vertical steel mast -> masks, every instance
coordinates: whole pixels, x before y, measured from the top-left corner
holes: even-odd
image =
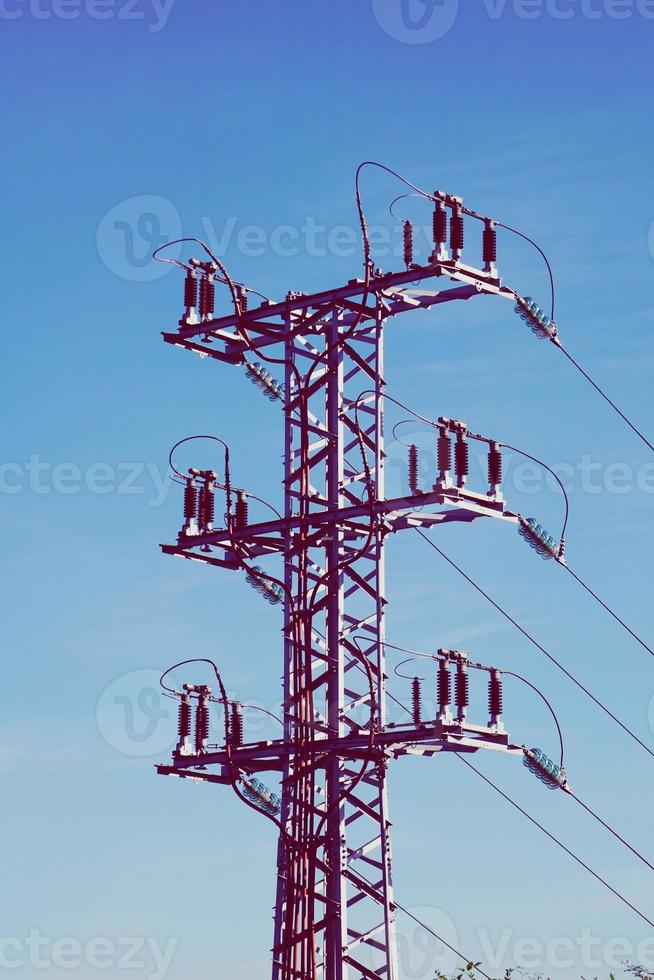
[[[286,439],[285,517],[291,521],[304,512],[330,515],[315,533],[301,526],[288,534],[285,558],[285,581],[290,597],[285,602],[285,669],[286,741],[299,744],[297,729],[309,675],[313,710],[309,723],[308,742],[342,738],[348,734],[371,735],[385,725],[384,622],[384,528],[373,504],[384,498],[383,469],[383,306],[379,301],[364,312],[335,308],[314,325],[320,329],[308,339],[292,330],[303,311],[289,313],[289,339],[285,345],[286,373],[285,425]],[[283,958],[292,947],[295,964],[309,957],[298,948],[311,941],[319,974],[329,980],[343,980],[351,966],[357,976],[397,978],[385,764],[364,749],[348,758],[334,751],[316,774],[313,792],[304,800],[298,798],[295,778],[302,751],[289,757],[284,775],[283,818],[289,840],[306,840],[306,825],[314,839],[309,849],[311,907],[307,916],[310,938],[289,917],[298,868],[290,860],[283,840],[279,848],[273,980],[285,978]],[[304,677],[297,678],[292,655],[294,622],[303,592],[308,592],[312,615],[304,645],[307,649]],[[338,514],[349,506],[361,506],[362,500],[370,505],[354,522],[343,521]],[[297,410],[303,391],[311,392],[303,413]],[[302,439],[307,429],[310,433],[304,467]]]
[[[336,288],[313,294],[289,293],[284,301],[247,309],[228,278],[235,311],[217,318],[213,313],[213,278],[222,267],[218,262],[187,265],[185,312],[175,332],[163,334],[167,342],[228,364],[243,366],[270,399],[283,405],[285,442],[283,517],[251,523],[245,508],[235,518],[228,509],[224,527],[214,527],[212,496],[217,478],[214,472],[188,470],[183,523],[175,544],[161,546],[165,553],[239,571],[273,603],[284,599],[283,738],[244,744],[241,719],[226,727],[225,745],[210,745],[206,725],[207,688],[186,685],[180,696],[180,738],[171,765],[158,765],[159,773],[230,785],[245,802],[277,822],[279,833],[272,980],[398,980],[386,768],[391,760],[407,754],[431,756],[442,751],[475,752],[482,748],[522,753],[509,742],[496,701],[487,725],[472,725],[467,719],[467,653],[438,650],[441,674],[457,669],[457,711],[449,710],[449,680],[444,684],[437,717],[426,721],[415,706],[407,721],[387,719],[384,626],[386,608],[384,550],[389,533],[487,517],[520,522],[505,506],[495,465],[489,468],[489,486],[480,492],[468,487],[467,424],[440,418],[439,454],[446,447],[432,486],[419,489],[412,480],[405,495],[388,500],[384,486],[384,327],[390,316],[485,294],[515,297],[500,281],[494,268],[494,243],[486,218],[484,270],[462,264],[461,201],[448,198],[457,247],[450,259],[435,221],[435,252],[425,266],[406,258],[407,270],[390,274],[371,269],[367,282],[356,279]],[[254,776],[267,772],[281,777],[281,801],[264,786]],[[422,281],[442,277],[455,283],[442,290],[423,290]],[[276,557],[284,567],[280,575],[252,563]],[[190,737],[190,701],[198,699],[195,744]],[[449,473],[450,437],[456,441],[455,474]],[[286,374],[283,390],[266,368]],[[493,453],[497,443],[470,433]],[[197,511],[195,479],[203,483]],[[199,276],[200,302],[196,307],[195,276]],[[222,690],[226,718],[232,708]]]

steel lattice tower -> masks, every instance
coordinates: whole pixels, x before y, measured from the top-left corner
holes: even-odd
[[[176,332],[163,334],[166,341],[236,366],[255,356],[286,374],[282,400],[285,436],[284,513],[280,519],[215,528],[185,524],[175,545],[162,545],[164,552],[258,575],[251,562],[275,555],[282,557],[284,600],[284,735],[280,740],[219,746],[180,739],[171,765],[159,765],[158,772],[231,784],[260,772],[278,773],[282,781],[272,980],[399,980],[396,952],[390,830],[386,779],[389,760],[405,754],[433,755],[441,751],[473,752],[485,747],[514,752],[498,715],[484,725],[471,725],[464,710],[453,717],[443,705],[436,720],[389,723],[386,714],[384,623],[386,607],[384,553],[388,536],[401,530],[490,516],[516,522],[519,518],[507,510],[498,486],[479,493],[441,473],[427,490],[387,500],[384,488],[384,331],[389,317],[487,293],[513,299],[515,294],[501,284],[492,262],[483,270],[464,265],[441,249],[427,264],[389,275],[371,269],[368,281],[354,280],[339,288],[312,295],[290,292],[282,303],[269,303],[216,318],[211,311],[200,318],[189,304]],[[406,286],[443,276],[457,283],[439,292]]]

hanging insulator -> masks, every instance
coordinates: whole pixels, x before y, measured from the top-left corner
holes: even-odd
[[[535,518],[531,518],[525,519],[521,517],[518,526],[518,532],[543,559],[547,560],[560,557],[561,549],[555,538],[551,535],[539,524]]]
[[[178,732],[180,741],[183,741],[191,735],[191,703],[189,695],[184,695],[180,701],[178,709]]]
[[[199,497],[199,524],[201,532],[207,532],[213,530],[213,525],[215,513],[215,504],[213,486],[213,481],[207,478],[200,490]]]
[[[243,745],[244,735],[244,731],[242,707],[239,703],[233,702],[231,712],[230,735],[230,739],[232,746],[239,747]]]
[[[482,255],[484,263],[484,271],[493,272],[497,256],[497,233],[495,223],[490,219],[486,219],[484,224],[482,250]]]
[[[195,747],[197,755],[201,753],[206,749],[209,735],[209,711],[206,694],[201,694],[196,707],[195,728]]]
[[[247,496],[243,491],[238,491],[235,508],[235,525],[236,529],[244,529],[248,524],[248,516],[249,508]]]
[[[196,307],[197,303],[197,280],[194,272],[188,269],[184,283],[184,305],[186,309],[186,314],[189,315],[192,309]]]
[[[404,260],[406,267],[410,268],[413,263],[413,228],[410,221],[406,220],[404,223],[403,232]]]
[[[502,713],[503,704],[502,683],[500,672],[494,669],[490,674],[489,679],[488,698],[489,712],[491,724],[496,724]]]
[[[501,483],[502,477],[502,458],[499,448],[499,444],[494,442],[490,444],[488,456],[488,480],[491,493],[498,489]]]
[[[239,290],[238,296],[239,310],[241,315],[248,311],[248,298],[247,291],[242,286]]]
[[[453,260],[458,261],[462,254],[464,243],[464,223],[460,205],[456,204],[453,208],[450,223],[450,247]]]
[[[457,432],[454,457],[455,463],[455,472],[457,480],[457,486],[464,487],[469,471],[469,446],[465,434],[461,432]]]
[[[555,340],[558,334],[558,330],[556,322],[545,315],[543,311],[533,299],[529,296],[525,297],[516,296],[516,304],[514,309],[529,326],[533,333],[540,339],[546,339]]]
[[[417,445],[411,444],[408,450],[408,475],[410,492],[415,495],[419,493],[418,482],[418,454]]]
[[[463,660],[458,660],[457,663],[455,683],[455,701],[458,712],[458,719],[463,720],[466,715],[469,702],[469,676],[467,670],[467,665]]]
[[[452,450],[450,438],[445,429],[441,427],[439,430],[439,435],[437,443],[437,453],[438,467],[441,479],[445,479],[451,469],[452,463]]]
[[[422,691],[420,678],[414,677],[412,681],[412,712],[413,720],[416,725],[420,725],[422,718]]]
[[[433,237],[435,257],[444,257],[444,247],[447,240],[447,211],[442,201],[438,201],[435,205],[433,215]]]
[[[523,748],[523,763],[544,785],[553,790],[567,787],[567,775],[564,768],[555,764],[543,751],[537,748],[528,749]]]
[[[199,313],[201,318],[211,318],[214,312],[215,296],[215,286],[211,275],[205,275],[201,277],[199,285]]]
[[[198,492],[193,477],[187,477],[184,492],[184,520],[185,528],[190,527],[191,523],[195,521],[197,514]]]
[[[444,660],[439,662],[437,680],[437,686],[438,700],[441,712],[446,713],[451,701],[451,679],[448,662]]]

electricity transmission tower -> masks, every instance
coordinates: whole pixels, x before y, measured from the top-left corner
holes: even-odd
[[[384,626],[386,607],[384,552],[389,536],[403,530],[490,517],[518,523],[521,518],[507,510],[500,488],[501,470],[495,445],[489,439],[489,485],[478,492],[469,488],[469,434],[465,423],[439,418],[438,463],[432,486],[419,490],[414,471],[407,494],[389,500],[384,490],[384,333],[390,317],[490,294],[515,300],[516,293],[502,285],[495,268],[495,229],[490,219],[483,219],[483,269],[462,263],[464,213],[460,199],[438,194],[434,217],[434,253],[425,264],[413,263],[410,228],[405,229],[405,271],[384,274],[368,262],[366,277],[317,294],[289,293],[284,301],[247,308],[244,288],[232,282],[221,263],[195,261],[186,266],[185,311],[176,330],[164,334],[164,341],[234,366],[244,366],[253,381],[284,410],[284,513],[269,520],[251,522],[244,493],[214,472],[191,470],[186,475],[184,524],[175,544],[162,546],[163,552],[242,572],[271,603],[283,604],[283,738],[251,743],[245,741],[239,708],[222,697],[226,721],[224,744],[209,744],[208,717],[209,688],[186,685],[180,696],[180,738],[170,765],[159,765],[159,773],[232,785],[241,798],[279,824],[272,980],[398,980],[387,776],[389,760],[408,754],[430,756],[442,751],[473,752],[483,748],[523,754],[503,729],[496,673],[490,672],[490,718],[481,725],[468,721],[468,657],[457,651],[440,651],[436,718],[424,718],[417,684],[409,722],[389,720],[387,710]],[[213,295],[215,281],[229,284],[234,311],[215,317]],[[215,526],[213,500],[216,489],[226,489],[227,509],[224,526]],[[281,779],[281,799],[271,794],[256,777],[263,772]],[[421,284],[439,278],[447,288],[428,292]],[[196,710],[195,733],[191,735],[192,706]],[[275,555],[284,571],[274,575]]]

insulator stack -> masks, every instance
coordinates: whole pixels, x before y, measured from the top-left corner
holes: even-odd
[[[457,432],[454,457],[455,459],[455,469],[457,486],[462,487],[465,485],[469,471],[469,446],[465,434],[461,432]]]
[[[201,532],[205,533],[212,530],[215,514],[215,504],[213,482],[211,479],[206,479],[199,493],[199,507],[198,511],[199,519],[199,527]]]
[[[231,708],[230,735],[230,739],[232,746],[239,747],[243,745],[244,737],[244,727],[242,709],[241,704],[234,702]]]
[[[409,446],[408,455],[409,488],[411,493],[415,495],[420,492],[418,485],[418,453],[417,446],[413,444]]]
[[[521,518],[518,527],[518,532],[543,559],[547,560],[560,557],[560,545],[556,542],[555,538],[551,535],[539,524],[535,518]]]
[[[200,277],[199,290],[199,314],[202,319],[211,318],[214,312],[215,298],[215,287],[212,276],[207,274]]]
[[[455,683],[455,700],[458,711],[458,720],[464,720],[466,716],[469,703],[469,678],[467,664],[462,660],[458,660],[457,663]]]
[[[440,479],[445,481],[448,476],[452,466],[452,450],[450,438],[445,429],[441,427],[439,430],[439,436],[437,442],[437,459]]]
[[[239,311],[243,315],[248,309],[248,295],[246,289],[241,287],[238,294]]]
[[[412,681],[412,712],[413,720],[416,725],[420,725],[422,721],[422,688],[420,678],[414,677]]]
[[[184,695],[181,699],[178,708],[178,735],[181,742],[190,737],[191,733],[191,703],[189,695]]]
[[[503,697],[501,676],[499,670],[492,670],[489,677],[488,700],[491,724],[497,723],[502,713],[503,705]]]
[[[432,257],[441,259],[446,258],[447,226],[447,211],[443,201],[438,201],[435,205],[433,215],[433,232],[434,252]]]
[[[438,701],[441,713],[446,714],[449,708],[451,701],[451,680],[449,664],[446,660],[441,660],[438,665],[437,686]]]
[[[198,702],[196,706],[195,729],[195,745],[196,753],[200,754],[206,750],[209,736],[209,719],[208,696],[208,689],[203,689],[203,693],[200,694]]]
[[[488,455],[488,480],[491,493],[499,489],[502,479],[502,458],[498,443],[491,443]]]
[[[408,269],[413,265],[413,228],[411,222],[407,220],[404,222],[403,231],[404,262]]]
[[[258,362],[251,363],[247,361],[246,366],[247,373],[250,379],[255,385],[261,388],[264,394],[270,401],[283,400],[284,394],[284,386],[279,382]]]
[[[187,477],[184,489],[184,528],[185,530],[193,524],[197,515],[198,505],[198,491],[193,477]]]
[[[553,790],[567,787],[567,777],[565,769],[557,765],[541,750],[537,748],[527,749],[523,749],[523,764],[548,788]]]
[[[284,589],[264,574],[263,569],[259,566],[253,566],[253,573],[247,572],[246,577],[247,581],[254,589],[262,594],[271,605],[277,604],[283,602],[284,598]]]
[[[197,305],[197,281],[194,271],[188,270],[185,277],[184,286],[184,305],[186,312],[186,316],[190,315],[192,309],[194,309]]]
[[[514,309],[527,324],[530,328],[533,334],[540,339],[546,339],[555,340],[558,334],[557,325],[555,321],[549,318],[531,297],[524,297],[516,296],[516,304]]]
[[[484,271],[490,272],[494,272],[495,263],[497,258],[497,233],[495,224],[491,219],[486,219],[484,225],[482,245],[482,254],[484,265]]]
[[[238,490],[237,495],[235,509],[235,525],[236,529],[242,529],[248,526],[249,512],[249,508],[247,496],[244,492]]]
[[[277,816],[281,810],[281,799],[275,794],[270,792],[262,782],[252,777],[244,777],[242,780],[242,785],[241,789],[244,796],[261,809],[273,816]]]
[[[457,261],[460,259],[464,245],[464,222],[460,204],[453,205],[450,223],[450,247],[453,261]]]

